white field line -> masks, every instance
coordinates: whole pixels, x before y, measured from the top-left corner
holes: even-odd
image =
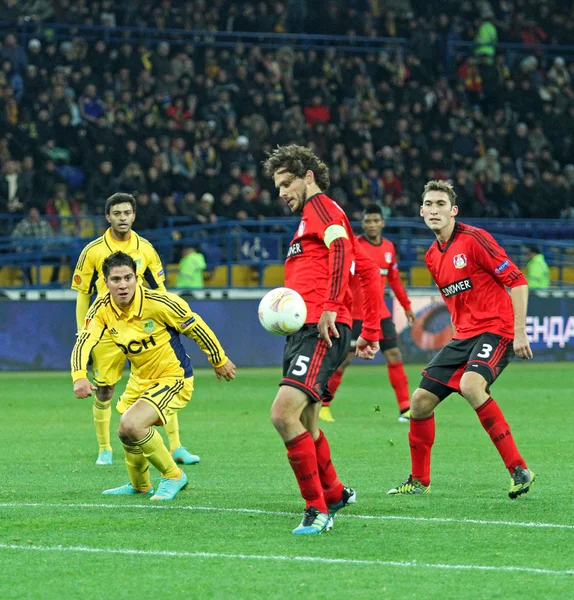
[[[169,505],[161,504],[131,504],[87,503],[0,503],[0,508],[54,508],[69,509],[82,508],[123,510],[124,509],[147,510],[194,511],[254,514],[276,516],[300,517],[300,513],[243,508],[231,508]],[[368,515],[338,514],[337,519],[379,520],[384,521],[391,520],[420,522],[504,526],[530,528],[574,530],[574,525],[538,522],[525,522],[496,520],[464,519],[433,517],[421,517],[386,515]]]
[[[338,564],[362,566],[389,567],[449,570],[454,571],[478,571],[513,572],[559,576],[574,576],[574,570],[556,570],[528,567],[505,565],[496,566],[492,565],[476,565],[427,563],[415,561],[393,561],[358,559],[349,559],[307,556],[263,555],[255,555],[220,553],[159,550],[142,550],[126,548],[121,549],[105,548],[97,548],[82,546],[48,546],[5,544],[0,544],[0,550],[55,552],[68,552],[167,557],[209,559],[217,559],[296,562],[306,562],[326,564]]]

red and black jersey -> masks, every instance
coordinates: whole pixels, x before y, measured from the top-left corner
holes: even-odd
[[[387,280],[395,295],[405,310],[411,310],[411,305],[407,293],[402,283],[396,259],[396,252],[394,244],[383,237],[380,244],[374,244],[362,235],[356,237],[356,241],[366,252],[373,260],[379,268],[381,285],[381,294],[383,297]],[[352,282],[353,302],[353,310],[352,315],[354,320],[363,320],[363,299],[361,289],[354,278]],[[381,319],[387,318],[391,316],[386,304],[383,301]]]
[[[514,338],[514,313],[511,299],[506,289],[527,284],[525,277],[490,234],[484,230],[457,221],[449,241],[442,245],[437,241],[432,244],[425,257],[426,264],[448,308],[456,331],[453,339],[466,339],[484,333],[494,333],[510,338]]]
[[[300,293],[307,305],[307,316],[306,323],[318,323],[324,310],[337,312],[336,321],[351,326],[352,322],[351,316],[352,298],[350,283],[353,272],[360,269],[364,286],[375,286],[377,281],[377,271],[375,265],[367,258],[363,261],[363,253],[357,258],[355,250],[355,239],[349,222],[344,212],[335,202],[325,195],[320,193],[309,198],[303,207],[301,222],[290,245],[285,265],[285,286],[295,290]],[[380,330],[379,323],[380,301],[369,299],[370,303],[367,308],[369,315],[365,317],[364,331],[370,330],[364,337],[369,340],[379,340],[376,336]],[[343,226],[348,237],[338,237],[327,246],[325,239],[325,230],[334,225]]]

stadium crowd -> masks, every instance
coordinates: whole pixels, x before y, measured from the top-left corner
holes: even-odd
[[[0,54],[0,212],[24,217],[30,207],[38,207],[43,215],[67,217],[65,233],[82,234],[76,215],[101,215],[107,197],[118,190],[137,194],[137,230],[155,228],[165,217],[184,217],[190,225],[227,219],[272,218],[287,214],[259,169],[266,153],[279,144],[308,144],[331,168],[330,194],[354,220],[368,203],[381,203],[385,216],[417,216],[421,191],[427,179],[452,179],[459,198],[461,216],[539,218],[574,217],[574,61],[542,50],[545,45],[571,42],[574,25],[570,2],[498,1],[396,1],[397,10],[383,9],[377,0],[257,2],[147,0],[118,3],[33,0],[4,3],[0,18],[18,20],[28,33],[23,45],[14,27],[3,36]],[[332,47],[322,50],[283,47],[271,50],[237,44],[233,48],[195,45],[190,39],[167,32],[164,41],[150,43],[127,36],[123,44],[87,41],[79,35],[57,42],[49,23],[266,32],[298,32],[395,38],[375,52],[350,52]],[[448,52],[450,41],[475,41],[460,57]],[[516,42],[513,51],[497,51],[496,42]],[[520,47],[534,42],[542,45],[536,52]]]

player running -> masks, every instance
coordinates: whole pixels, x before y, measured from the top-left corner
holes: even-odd
[[[327,383],[331,375],[346,357],[351,339],[351,302],[350,280],[355,269],[365,288],[365,318],[362,334],[357,341],[356,353],[363,358],[372,359],[377,351],[380,335],[379,318],[382,300],[381,295],[372,291],[379,286],[379,275],[377,267],[355,242],[349,222],[342,209],[322,192],[329,187],[328,169],[309,149],[295,145],[277,147],[263,164],[266,175],[272,177],[282,199],[294,213],[301,213],[301,221],[289,249],[285,265],[285,286],[300,292],[307,305],[307,321],[301,330],[287,338],[283,359],[283,377],[271,410],[272,422],[285,443],[288,458],[306,504],[305,515],[293,534],[318,534],[325,530],[338,510],[356,501],[355,491],[340,482],[332,462],[329,445],[317,422],[321,401],[328,396]]]
[[[451,185],[442,181],[429,181],[424,188],[420,213],[437,238],[426,254],[426,264],[449,310],[455,330],[453,340],[435,356],[424,370],[420,386],[412,395],[409,440],[411,452],[411,474],[405,482],[390,490],[388,494],[426,494],[430,492],[430,473],[431,451],[435,436],[434,408],[455,390],[469,402],[498,451],[511,476],[509,495],[511,499],[528,492],[535,478],[517,449],[509,426],[500,408],[490,394],[490,387],[515,355],[524,360],[533,358],[525,327],[528,296],[527,280],[490,234],[483,230],[455,221],[458,210],[455,191]]]
[[[151,500],[172,500],[187,484],[187,476],[176,464],[154,425],[164,425],[189,402],[193,389],[193,369],[179,337],[180,332],[195,340],[212,364],[218,379],[235,379],[235,365],[229,360],[215,335],[198,314],[192,312],[186,302],[174,294],[147,289],[138,283],[136,261],[125,252],[115,252],[104,260],[101,269],[108,293],[98,297],[88,312],[83,330],[80,334],[72,352],[71,366],[76,398],[88,398],[97,388],[87,378],[87,365],[90,354],[107,332],[124,357],[130,360],[131,368],[130,378],[124,392],[118,400],[117,409],[121,416],[118,433],[123,445],[130,483],[102,492],[109,495],[151,495]],[[152,488],[149,469],[150,462],[161,474],[161,481],[156,493]]]
[[[111,227],[101,236],[87,245],[79,256],[72,280],[72,288],[78,291],[76,303],[76,314],[78,333],[82,332],[93,292],[100,294],[107,292],[102,270],[102,264],[106,258],[116,251],[125,252],[134,258],[137,266],[138,281],[146,284],[149,288],[165,292],[164,279],[164,270],[159,257],[152,244],[131,229],[136,216],[135,210],[136,202],[132,195],[124,193],[116,193],[106,200],[105,216]],[[115,386],[121,379],[127,357],[116,345],[108,332],[105,332],[100,342],[92,354],[93,380],[97,388],[93,406],[93,417],[99,449],[96,465],[112,465],[112,449],[110,441],[111,403]],[[189,452],[180,442],[178,416],[174,413],[173,418],[165,426],[170,448],[175,461],[181,464],[199,464],[200,457]]]
[[[387,280],[396,297],[404,309],[408,322],[412,324],[415,319],[407,293],[402,283],[396,260],[396,251],[393,243],[381,236],[385,225],[380,206],[373,204],[366,207],[363,215],[362,224],[364,234],[357,237],[358,242],[379,267],[381,282],[381,293],[383,297]],[[404,369],[401,352],[397,344],[397,333],[389,311],[383,299],[381,319],[382,338],[379,345],[386,359],[389,380],[394,390],[399,410],[398,422],[409,422],[410,395],[408,387],[408,379]],[[339,386],[345,370],[353,360],[355,344],[361,331],[363,316],[361,288],[354,277],[352,282],[353,298],[353,320],[351,348],[345,360],[332,376],[328,384],[329,390],[334,397]],[[326,422],[334,422],[330,407],[330,401],[324,401],[318,417]]]

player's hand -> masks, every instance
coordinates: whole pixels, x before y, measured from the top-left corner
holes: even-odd
[[[515,335],[513,346],[515,354],[520,358],[524,360],[528,360],[533,358],[533,353],[530,347],[529,341],[526,332],[515,333]]]
[[[373,360],[380,348],[378,341],[372,342],[368,341],[362,337],[360,335],[357,341],[355,353],[359,358],[367,360]]]
[[[77,398],[86,398],[92,396],[92,392],[97,390],[97,387],[92,384],[87,378],[82,378],[74,381],[74,393]]]
[[[324,340],[329,348],[332,347],[331,335],[336,338],[340,338],[336,325],[337,312],[333,311],[323,311],[318,324],[319,333],[318,337]]]
[[[414,324],[416,318],[415,314],[412,309],[408,309],[410,310],[405,310],[405,315],[410,325]]]
[[[222,378],[229,381],[235,378],[236,371],[236,367],[232,361],[229,358],[226,363],[222,366],[215,368],[214,366],[214,370],[218,380],[221,381]]]

